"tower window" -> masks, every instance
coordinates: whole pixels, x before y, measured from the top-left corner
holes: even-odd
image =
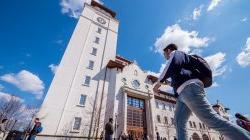
[[[193,126],[191,121],[189,121],[190,126],[192,129]]]
[[[84,81],[84,85],[87,86],[91,85],[90,84],[91,77],[90,76],[86,76]]]
[[[79,104],[82,106],[84,106],[86,101],[86,95],[80,95],[80,99]]]
[[[93,41],[97,44],[99,44],[100,38],[99,37],[95,37],[95,41]]]
[[[94,66],[94,61],[90,60],[89,62],[88,69],[89,69],[93,70]]]
[[[79,117],[75,117],[74,121],[73,130],[79,130],[81,125],[81,118]]]
[[[174,118],[171,118],[171,124],[174,125],[175,123],[174,122]]]
[[[161,123],[160,115],[157,115],[157,119],[158,123]]]
[[[98,28],[97,33],[101,34],[102,29],[99,27]]]
[[[97,48],[94,48],[93,46],[91,54],[96,56],[97,52]]]
[[[193,124],[194,128],[196,128],[196,123],[194,121]]]
[[[168,124],[168,119],[165,115],[164,120],[165,120],[165,124]]]
[[[199,125],[200,129],[202,129],[202,124],[200,122]]]

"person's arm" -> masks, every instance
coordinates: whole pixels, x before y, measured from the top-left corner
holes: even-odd
[[[177,58],[177,56],[174,54],[177,52],[173,52],[170,57],[170,58],[163,71],[159,77],[157,82],[155,86],[154,87],[153,91],[157,93],[159,92],[159,88],[162,86],[160,85],[165,83],[164,82],[168,81],[167,83],[169,84],[170,82],[166,79],[170,78],[170,76],[176,73],[181,71],[181,67],[183,63],[184,58]],[[179,55],[178,57],[183,57]]]

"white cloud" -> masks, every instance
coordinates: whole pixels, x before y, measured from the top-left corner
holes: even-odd
[[[241,19],[241,22],[245,22],[249,19],[246,17],[245,17]]]
[[[246,42],[245,47],[238,55],[236,59],[236,60],[240,66],[244,67],[249,66],[250,66],[250,37],[248,37]]]
[[[58,68],[58,65],[52,64],[50,64],[49,67],[51,70],[53,74],[55,74]]]
[[[210,39],[208,37],[204,37],[202,38],[198,37],[198,32],[196,31],[188,31],[184,30],[177,24],[170,26],[167,27],[161,37],[157,38],[156,42],[154,44],[155,48],[155,52],[163,53],[162,52],[163,48],[167,45],[171,43],[175,43],[178,47],[178,49],[187,53],[188,53],[192,50],[190,49],[198,49],[207,46]]]
[[[41,99],[42,96],[44,92],[45,87],[43,81],[36,75],[26,70],[23,70],[16,74],[12,73],[6,74],[0,77],[1,80],[9,83],[14,85],[20,89],[22,91],[26,91],[31,93],[35,95],[37,99]]]
[[[207,9],[207,11],[212,11],[217,5],[218,7],[218,4],[223,0],[211,0],[211,1]]]
[[[226,54],[221,52],[219,52],[215,54],[210,56],[205,57],[205,59],[208,63],[209,64],[211,69],[212,69],[213,75],[213,77],[216,77],[221,75],[225,73],[226,69],[226,66],[222,64],[225,62],[225,58]]]
[[[84,3],[86,3],[90,4],[91,2],[91,0],[61,0],[60,5],[62,9],[61,8],[61,12],[64,14],[67,14],[71,17],[75,18],[79,18],[79,16],[80,16],[83,9]],[[94,0],[97,2],[102,3],[98,0]]]
[[[0,100],[1,102],[6,101],[12,100],[11,99],[13,96],[15,100],[19,100],[21,102],[25,101],[24,100],[16,96],[12,95],[8,93],[5,93],[0,91]]]
[[[200,7],[194,9],[192,17],[193,20],[197,20],[201,15],[201,11],[203,7],[203,5],[198,6]]]

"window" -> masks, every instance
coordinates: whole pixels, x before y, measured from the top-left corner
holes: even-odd
[[[73,128],[73,130],[79,130],[80,128],[81,122],[81,118],[79,117],[75,117]]]
[[[131,97],[127,97],[127,103],[130,107],[131,106],[138,108],[143,109],[145,108],[144,104],[144,100],[139,99]]]
[[[135,70],[134,73],[135,76],[139,75],[138,74],[137,70]]]
[[[175,123],[174,122],[174,118],[171,118],[171,124],[174,125]]]
[[[194,128],[196,128],[196,125],[194,121],[193,124]]]
[[[199,125],[200,129],[202,129],[202,124],[200,122]]]
[[[98,28],[97,33],[101,34],[102,29],[99,27]]]
[[[86,101],[86,95],[80,95],[80,98],[79,105],[84,106]]]
[[[97,52],[97,48],[94,48],[93,46],[91,54],[96,56]]]
[[[172,106],[170,104],[169,108],[169,111],[172,111]]]
[[[99,37],[95,37],[95,41],[93,41],[97,44],[99,44],[100,38]]]
[[[168,118],[165,116],[164,118],[165,124],[168,124]]]
[[[157,119],[158,123],[161,123],[160,115],[157,115]]]
[[[94,61],[90,60],[89,63],[88,69],[94,70],[93,69],[94,65]]]
[[[190,122],[189,120],[189,124],[191,128],[193,127],[192,124],[191,120]]]
[[[163,110],[166,110],[167,108],[167,107],[164,103],[163,105]]]
[[[203,125],[203,129],[205,129],[206,128],[204,123],[202,123]]]
[[[156,108],[159,108],[159,104],[156,100]]]
[[[91,77],[90,76],[86,76],[85,79],[84,84],[85,86],[89,86],[90,84]]]

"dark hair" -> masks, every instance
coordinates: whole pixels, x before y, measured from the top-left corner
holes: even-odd
[[[244,120],[250,122],[250,120],[244,116],[239,113],[236,113],[235,116],[236,118]]]
[[[7,121],[9,119],[3,119],[1,122],[3,123]]]
[[[39,121],[41,119],[38,118],[36,118],[34,119]]]
[[[168,45],[162,50],[165,51],[168,49],[173,50],[177,50],[178,47],[176,47],[178,46],[174,44],[170,44]]]

